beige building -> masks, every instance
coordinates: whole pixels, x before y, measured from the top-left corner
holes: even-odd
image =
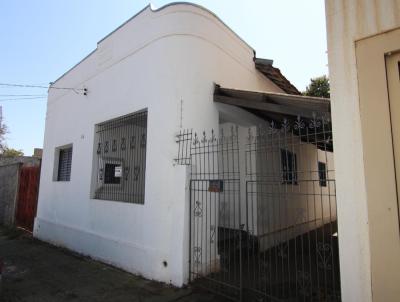
[[[337,183],[338,218],[341,273],[342,301],[400,301],[400,255],[398,194],[400,187],[400,24],[400,0],[325,0],[328,40],[328,51],[331,85],[332,115],[335,138],[335,160]]]

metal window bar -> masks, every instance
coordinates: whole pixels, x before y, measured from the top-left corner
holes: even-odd
[[[94,198],[105,200],[126,202],[144,204],[145,184],[146,156],[147,140],[147,111],[142,111],[115,119],[96,125],[95,146],[95,166],[93,175],[94,183]]]
[[[174,159],[176,164],[181,165],[190,165],[191,159],[191,149],[192,137],[193,133],[192,129],[182,129],[175,135],[176,142],[178,145],[178,150],[177,157]]]
[[[57,180],[60,181],[70,181],[72,162],[72,147],[68,147],[70,148],[64,148],[59,150],[59,158],[58,167]]]

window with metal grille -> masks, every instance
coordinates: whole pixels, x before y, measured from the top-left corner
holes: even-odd
[[[70,181],[71,172],[72,158],[72,147],[69,147],[65,148],[60,148],[59,150],[58,163],[57,177],[57,181]]]
[[[318,162],[318,166],[319,182],[320,186],[325,187],[327,186],[327,177],[326,164],[323,162]]]
[[[145,182],[146,156],[147,134],[147,111],[141,111],[136,113],[131,114],[101,123],[96,126],[94,153],[95,160],[94,160],[92,197],[96,199],[144,204]]]
[[[283,149],[281,149],[281,159],[282,179],[282,183],[285,184],[296,184],[297,186],[297,158],[296,154],[287,150]]]

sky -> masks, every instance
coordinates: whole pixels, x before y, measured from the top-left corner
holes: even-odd
[[[147,5],[149,1],[133,0],[0,0],[0,84],[42,85],[47,86],[97,47],[97,42]],[[199,4],[211,10],[254,49],[259,58],[273,59],[276,67],[301,91],[305,90],[311,78],[328,73],[327,63],[324,0],[319,0],[195,0],[190,2]],[[0,85],[0,104],[3,114],[3,122],[7,125],[9,132],[6,137],[8,147],[22,150],[27,155],[33,155],[33,148],[43,146],[47,89],[39,88],[13,87]],[[154,0],[150,2],[156,7],[160,7],[172,1]]]

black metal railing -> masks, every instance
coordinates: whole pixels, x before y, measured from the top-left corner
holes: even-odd
[[[336,194],[331,124],[328,119],[314,115],[313,119],[304,120],[300,117],[289,120],[267,122],[263,125],[247,129],[231,124],[221,124],[218,132],[202,133],[182,132],[178,143],[180,151],[175,162],[191,166],[190,195],[190,277],[192,282],[237,301],[340,301],[340,278],[337,233]]]

